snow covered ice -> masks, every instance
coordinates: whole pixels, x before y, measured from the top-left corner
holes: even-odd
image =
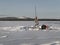
[[[42,24],[52,25],[52,27],[57,28],[57,29],[54,30],[48,30],[46,31],[46,30],[39,30],[39,31],[25,31],[25,30],[24,31],[19,31],[20,30],[20,26],[23,26],[24,25],[24,26],[31,26],[31,25],[34,25],[34,23],[33,22],[25,22],[24,24],[23,22],[19,22],[18,20],[16,23],[15,21],[11,21],[11,22],[8,21],[8,22],[6,21],[4,22],[2,21],[0,22],[0,45],[60,45],[60,24],[58,22],[51,22],[49,23],[49,22],[40,22],[40,25],[42,25]],[[27,25],[26,25],[27,24]],[[58,30],[57,30],[58,29]]]

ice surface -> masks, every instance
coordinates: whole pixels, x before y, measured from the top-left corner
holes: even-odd
[[[55,22],[42,22],[44,23],[40,22],[40,24],[43,24],[52,25],[53,28],[54,26],[54,30],[47,30],[46,32],[46,30],[32,31],[18,31],[16,30],[20,30],[20,25],[23,26],[21,25],[28,26],[34,25],[33,21],[32,23],[30,22],[31,23],[27,22],[15,22],[17,21],[8,22],[10,21],[6,22],[8,21],[4,22],[3,21],[1,22],[0,23],[0,45],[59,45],[60,43],[60,23],[59,25],[60,21],[59,23]],[[56,29],[55,30],[55,28],[56,28]],[[57,31],[57,29],[58,29],[58,30]]]

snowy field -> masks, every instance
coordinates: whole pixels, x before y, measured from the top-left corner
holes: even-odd
[[[21,21],[11,21],[13,22],[7,21],[0,21],[0,45],[60,45],[60,22],[59,21],[55,22],[57,21],[51,22],[53,21],[47,21],[49,22],[45,21],[46,22],[42,21],[41,20],[40,25],[44,24],[48,25],[52,25],[53,27],[59,29],[57,30],[48,30],[44,31],[46,30],[33,31],[16,31],[19,30],[19,26],[24,26],[22,25],[27,26],[35,25],[34,24],[34,22],[30,21],[29,22],[25,21],[27,22],[23,21],[25,22]]]

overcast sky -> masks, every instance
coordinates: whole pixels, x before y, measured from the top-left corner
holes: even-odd
[[[37,8],[36,11],[37,9],[37,14],[38,18],[60,18],[60,0],[0,0],[0,16],[17,16],[17,17],[21,16],[34,17],[35,16],[34,9],[35,11],[34,7],[35,3]]]

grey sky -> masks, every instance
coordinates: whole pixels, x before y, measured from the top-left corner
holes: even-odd
[[[0,16],[17,16],[17,17],[21,16],[34,17],[35,16],[34,9],[34,4],[36,3],[37,10],[37,14],[38,18],[60,18],[60,0],[35,0],[37,1],[33,0],[0,0]]]

